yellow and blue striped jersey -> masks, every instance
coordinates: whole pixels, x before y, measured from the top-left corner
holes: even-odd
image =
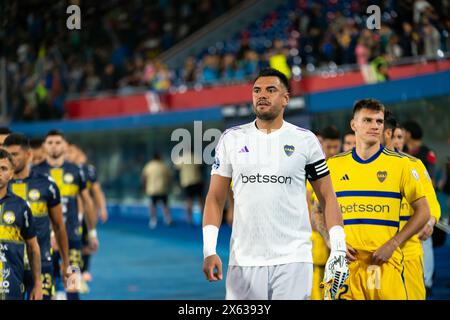
[[[53,167],[46,161],[45,161],[36,166],[32,167],[32,173],[38,173],[52,177],[56,184],[60,192],[62,208],[64,218],[69,241],[78,241],[81,239],[80,222],[78,216],[78,208],[77,197],[86,187],[86,178],[82,169],[82,168],[72,163],[65,161],[61,167]]]
[[[441,209],[430,177],[426,168],[421,160],[404,153],[398,152],[409,159],[413,168],[418,172],[430,210],[431,216],[435,217],[438,222],[441,215]],[[401,247],[406,260],[418,257],[423,256],[422,246],[417,234],[416,234],[405,242]],[[402,199],[400,219],[400,230],[404,227],[409,219],[414,213],[414,211],[411,207],[406,199]]]
[[[0,199],[0,300],[9,299],[22,299],[23,290],[22,289],[24,277],[24,267],[25,241],[36,236],[35,223],[31,210],[26,201],[9,191],[4,197]]]
[[[25,200],[28,204],[32,212],[35,222],[35,227],[41,254],[41,266],[47,267],[52,264],[51,255],[50,230],[50,223],[49,210],[54,207],[60,204],[61,200],[59,190],[55,182],[50,177],[36,173],[31,173],[26,179],[14,179],[10,181],[9,188],[11,192]]]
[[[370,252],[375,251],[398,233],[400,225],[400,213],[401,201],[403,197],[410,203],[425,196],[418,173],[411,165],[409,159],[387,149],[381,145],[379,150],[371,158],[364,160],[357,155],[355,148],[347,152],[336,155],[328,160],[333,185],[342,212],[347,243],[355,249]],[[403,258],[402,250],[398,248],[391,257],[399,264]]]

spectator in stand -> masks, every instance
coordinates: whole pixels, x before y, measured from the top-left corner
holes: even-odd
[[[399,36],[396,34],[392,34],[386,47],[386,53],[394,60],[402,57],[403,55],[402,48],[399,43],[400,41]]]
[[[389,80],[390,78],[388,71],[388,67],[390,62],[392,61],[392,57],[387,53],[383,53],[383,54],[371,61],[370,65],[371,69],[371,73],[373,74],[375,82],[383,82]]]
[[[103,72],[100,88],[102,90],[113,90],[117,88],[117,78],[115,68],[113,64],[109,62],[104,69],[104,74]]]
[[[438,31],[430,22],[426,22],[423,27],[422,30],[422,36],[424,44],[424,55],[428,57],[436,57],[441,45],[441,37]]]
[[[226,81],[230,82],[235,81],[243,81],[245,77],[244,71],[237,63],[235,59],[235,55],[230,53],[228,53],[223,56],[221,63],[222,61],[221,74],[221,78]]]
[[[220,79],[219,72],[219,58],[217,55],[213,54],[207,54],[203,59],[203,65],[201,69],[201,73],[200,74],[202,82],[206,84],[211,84],[218,81]]]
[[[155,60],[155,66],[156,72],[152,82],[152,89],[156,90],[158,92],[163,92],[168,91],[171,85],[171,79],[170,81],[171,76],[169,71],[167,67],[159,60]]]
[[[86,4],[84,12],[90,12],[83,19],[84,28],[91,31],[87,34],[68,33],[56,25],[59,7],[63,6],[63,0],[55,0],[55,5],[50,8],[29,4],[18,6],[18,2],[7,2],[5,11],[11,14],[5,24],[3,35],[15,34],[11,37],[1,36],[7,64],[7,103],[13,119],[30,121],[62,116],[64,99],[69,93],[94,95],[98,90],[120,90],[143,86],[159,91],[166,91],[172,85],[201,83],[211,85],[223,80],[242,81],[253,78],[260,69],[270,64],[288,74],[292,65],[300,65],[309,71],[328,63],[343,64],[359,63],[365,80],[370,83],[375,81],[368,65],[372,58],[386,52],[394,58],[424,55],[434,59],[439,54],[439,48],[447,52],[450,48],[450,21],[445,14],[448,10],[447,2],[418,0],[401,1],[394,6],[389,1],[382,4],[382,30],[374,32],[365,27],[364,9],[358,1],[345,0],[320,4],[316,2],[289,0],[258,22],[229,40],[220,39],[214,50],[203,56],[188,58],[182,70],[172,70],[154,60],[158,55],[240,2],[235,0],[202,0],[196,5],[188,1],[180,5],[166,0],[154,5],[139,1],[113,5],[109,2],[97,4]],[[268,48],[272,43],[273,48],[268,55]],[[221,64],[219,55],[224,55]]]
[[[197,82],[198,75],[198,71],[197,71],[195,58],[193,56],[189,56],[185,61],[183,69],[181,71],[181,78],[183,82],[183,83],[187,84],[189,83],[193,83]]]
[[[251,50],[247,50],[244,55],[244,59],[241,63],[244,71],[245,76],[247,79],[256,77],[257,74],[259,69],[259,59],[258,55],[255,51]]]
[[[412,26],[411,24],[407,22],[403,22],[402,25],[402,29],[403,31],[400,40],[400,44],[402,48],[403,56],[407,57],[414,56],[418,55],[419,47],[420,37],[417,32],[414,31]]]
[[[273,43],[273,47],[271,51],[269,53],[269,61],[270,67],[280,71],[281,72],[286,75],[286,76],[289,80],[291,76],[291,72],[290,67],[287,60],[289,54],[284,46],[283,41],[279,39],[275,39]]]
[[[355,53],[358,66],[360,67],[361,73],[366,83],[373,83],[374,81],[373,76],[372,76],[368,62],[371,54],[369,46],[366,40],[361,36],[358,41],[358,43],[355,49]]]

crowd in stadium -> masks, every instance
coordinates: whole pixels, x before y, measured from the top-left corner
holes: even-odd
[[[182,69],[172,70],[158,59],[158,55],[191,34],[213,18],[217,17],[236,5],[238,1],[225,1],[203,0],[198,3],[194,1],[159,1],[157,6],[145,5],[138,0],[121,3],[120,12],[115,5],[117,1],[87,6],[83,14],[83,30],[76,32],[66,32],[64,18],[54,15],[64,2],[59,1],[49,10],[40,15],[42,8],[24,7],[16,3],[9,8],[11,19],[7,22],[6,34],[16,31],[17,37],[4,37],[9,97],[8,103],[11,119],[27,121],[64,117],[64,100],[71,94],[91,95],[100,91],[117,90],[122,92],[139,87],[160,92],[186,85],[240,82],[253,78],[259,70],[269,65],[290,71],[295,64],[309,70],[325,65],[357,64],[363,66],[373,62],[380,70],[394,59],[422,55],[432,58],[450,49],[450,21],[440,1],[408,0],[386,1],[382,10],[382,26],[377,33],[364,28],[365,22],[361,8],[366,4],[360,1],[290,1],[233,37],[231,42],[218,42],[198,55],[187,58]],[[103,21],[97,21],[96,15],[103,12]],[[387,73],[382,70],[381,80],[386,80]],[[162,16],[166,19],[153,19]]]

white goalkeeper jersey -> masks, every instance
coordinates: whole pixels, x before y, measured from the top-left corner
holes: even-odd
[[[257,129],[255,120],[251,123],[229,129],[223,133],[217,145],[214,164],[210,173],[232,178],[235,202],[234,209],[234,216],[230,246],[230,255],[229,264],[236,266],[265,266],[299,262],[312,262],[311,228],[306,197],[306,179],[316,180],[330,174],[319,142],[313,133],[284,121],[281,128],[268,134]]]

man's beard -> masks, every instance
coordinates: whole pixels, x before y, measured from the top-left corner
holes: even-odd
[[[16,174],[18,174],[24,170],[25,166],[24,163],[23,165],[15,167],[14,172]]]
[[[261,120],[268,121],[274,120],[278,115],[280,113],[276,113],[276,111],[271,111],[264,113],[259,112],[256,107],[253,107],[253,110],[257,118]]]
[[[61,157],[63,154],[63,152],[59,152],[61,153],[50,153],[50,157],[53,159],[57,159]]]

